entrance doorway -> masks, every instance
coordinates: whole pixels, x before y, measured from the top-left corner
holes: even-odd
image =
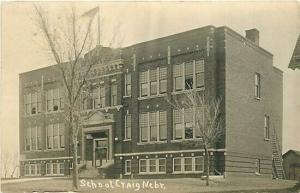
[[[109,158],[109,150],[108,152],[109,147],[108,142],[108,138],[98,138],[93,140],[93,164],[95,167],[99,167],[108,162]]]

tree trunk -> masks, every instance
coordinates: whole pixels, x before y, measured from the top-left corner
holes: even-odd
[[[209,186],[209,175],[210,171],[209,173],[210,167],[210,157],[207,147],[207,145],[204,145],[205,153],[205,160],[206,164],[205,162],[206,168],[206,186]]]
[[[18,167],[19,166],[15,166],[11,174],[11,178],[13,178],[15,172]]]
[[[74,190],[78,190],[79,179],[77,159],[77,139],[75,140],[73,140],[73,188]]]

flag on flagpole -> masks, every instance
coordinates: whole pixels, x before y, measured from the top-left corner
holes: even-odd
[[[99,11],[99,7],[96,7],[88,11],[81,15],[81,17],[90,17],[91,18],[95,16]]]

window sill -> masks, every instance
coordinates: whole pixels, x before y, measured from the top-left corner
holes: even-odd
[[[138,142],[137,145],[146,145],[159,144],[164,144],[168,142],[166,141],[156,141],[152,142]]]
[[[259,100],[259,101],[262,100],[261,97],[254,97],[254,99]]]
[[[132,173],[126,173],[123,175],[128,176],[132,175],[130,174]]]
[[[129,142],[133,140],[130,139],[124,139],[123,142]]]
[[[173,174],[196,174],[203,173],[203,171],[190,171],[180,172],[182,171],[178,172],[174,172],[173,170]]]
[[[186,142],[192,142],[197,141],[195,142],[202,141],[202,139],[200,138],[193,138],[191,139],[177,139],[171,140],[171,143]]]
[[[60,148],[58,149],[50,149],[44,150],[44,152],[48,152],[59,151],[64,151],[66,149],[64,148]]]
[[[142,97],[139,97],[138,100],[142,100],[156,98],[161,97],[165,97],[168,95],[166,94],[157,94],[159,95],[154,95]]]
[[[55,111],[45,112],[46,115],[58,113],[61,113],[65,111],[63,110],[59,110]]]
[[[265,138],[264,141],[270,141],[270,139],[269,138]]]
[[[31,153],[42,152],[42,150],[29,150],[31,151],[25,150],[25,153]]]
[[[145,172],[141,173],[138,173],[138,175],[153,175],[166,174],[166,172]]]
[[[40,113],[27,115],[25,113],[24,117],[35,117],[43,114],[41,111]]]
[[[131,96],[123,96],[123,98],[131,98]]]
[[[26,175],[25,173],[25,177],[34,177],[41,176],[41,174],[34,174]]]
[[[178,91],[174,91],[170,94],[174,95],[187,93],[192,90],[193,91],[204,91],[205,89],[204,85],[203,87],[192,89]]]
[[[44,176],[64,176],[64,174],[47,174]]]

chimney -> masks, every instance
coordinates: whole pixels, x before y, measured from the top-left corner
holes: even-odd
[[[246,33],[246,38],[250,40],[256,44],[258,47],[259,45],[259,32],[255,27],[254,29],[250,29],[245,31]]]

